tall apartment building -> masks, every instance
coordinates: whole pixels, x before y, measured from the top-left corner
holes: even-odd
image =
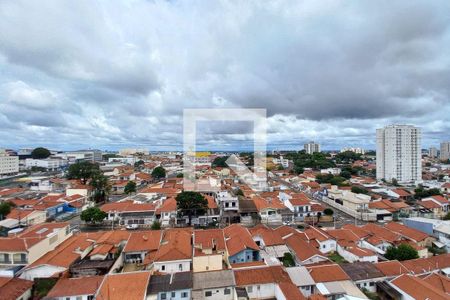
[[[444,161],[450,159],[450,142],[442,142],[440,146],[440,159]]]
[[[363,148],[355,147],[345,147],[343,148],[342,148],[340,152],[343,153],[341,152],[346,152],[348,151],[353,152],[357,154],[365,154],[365,150]]]
[[[378,180],[384,179],[388,181],[395,179],[400,183],[408,183],[422,180],[421,151],[421,129],[410,125],[390,125],[377,130],[377,149],[376,154],[377,176]]]
[[[17,156],[10,156],[4,149],[0,149],[0,175],[6,175],[15,174],[19,172],[19,157]]]
[[[316,143],[313,141],[310,142],[305,144],[304,145],[304,149],[307,154],[312,154],[316,152],[320,152],[320,145]]]
[[[429,157],[432,158],[437,158],[438,156],[438,149],[435,147],[430,147],[429,150]]]

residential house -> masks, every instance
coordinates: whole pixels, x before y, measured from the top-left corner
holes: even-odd
[[[360,238],[352,230],[346,229],[335,229],[325,231],[337,241],[337,251],[339,255],[343,257],[347,261],[352,263],[355,262],[377,262],[378,258],[377,253],[371,250],[362,248],[361,246],[362,242]]]
[[[193,238],[194,249],[193,260],[193,271],[196,272],[210,271],[221,270],[224,268],[224,260],[227,252],[225,242],[224,234],[222,229],[209,229],[207,230],[195,230]]]
[[[101,206],[100,209],[108,214],[107,220],[117,222],[122,225],[136,224],[140,226],[145,226],[149,227],[155,219],[155,214],[156,208],[155,204],[151,203],[136,203],[133,201],[125,200],[127,201],[119,202],[108,203]]]
[[[46,212],[41,210],[37,210],[32,208],[13,208],[10,212],[6,217],[6,219],[11,219],[16,221],[17,226],[31,226],[43,223],[46,221]]]
[[[287,245],[291,251],[295,256],[295,260],[297,265],[305,265],[314,264],[327,261],[329,260],[309,241],[304,233],[297,232],[291,235],[285,239]]]
[[[0,277],[0,300],[22,300],[31,299],[32,293],[33,281],[26,280],[18,278],[12,277]]]
[[[294,285],[298,288],[305,297],[307,297],[311,296],[314,292],[315,283],[313,279],[310,275],[308,270],[303,266],[297,266],[293,267],[289,267],[285,269]]]
[[[158,230],[149,230],[145,231],[140,231],[131,233],[127,242],[122,252],[123,256],[124,263],[131,264],[137,264],[143,266],[145,270],[151,264],[152,264],[159,247],[161,240],[162,235],[162,231]]]
[[[277,292],[277,286],[281,283],[288,283],[293,284],[288,274],[283,269],[281,266],[271,266],[269,267],[263,267],[243,269],[236,270],[234,271],[236,286],[245,288],[250,299],[271,299],[276,298]]]
[[[373,263],[367,262],[353,262],[355,263],[343,264],[340,265],[344,271],[356,285],[358,288],[367,290],[370,292],[376,293],[376,283],[381,282],[385,279],[385,275],[381,271],[374,267]]]
[[[343,296],[347,295],[364,299],[368,299],[356,286],[351,280],[351,279],[338,264],[329,264],[327,265],[319,265],[307,267],[310,275],[313,279],[315,283],[315,294],[316,291],[329,299],[338,299]]]
[[[317,227],[311,226],[308,227],[308,228],[304,230],[304,232],[308,240],[312,241],[314,243],[321,253],[325,254],[333,252],[337,251],[336,250],[336,241],[329,235],[323,230]]]
[[[436,196],[432,196],[425,198],[423,198],[420,203],[420,205],[426,207],[424,208],[428,208],[431,207],[436,217],[441,217],[450,211],[450,201],[443,196],[441,195],[434,195]],[[431,202],[435,205],[432,205],[428,202]],[[427,204],[429,204],[429,207],[427,207]]]
[[[402,299],[419,299],[446,300],[450,299],[449,295],[446,293],[430,284],[423,279],[419,278],[409,274],[403,274],[389,282],[389,285],[397,292],[400,297],[397,298]]]
[[[175,198],[171,197],[162,200],[162,204],[156,209],[156,214],[159,219],[158,219],[161,224],[162,227],[168,227],[172,225],[176,224],[177,216],[177,203]]]
[[[291,253],[285,242],[279,234],[271,228],[268,227],[262,224],[261,224],[249,229],[250,232],[254,241],[261,248],[260,254],[262,258],[267,264],[272,265],[277,265],[281,264],[280,260],[281,261],[286,253]]]
[[[260,250],[258,246],[253,239],[248,229],[240,225],[236,224],[233,224],[223,229],[228,255],[228,260],[231,264],[252,262],[256,261],[260,261]]]
[[[0,264],[5,267],[22,266],[33,263],[48,252],[54,249],[68,238],[71,236],[68,223],[43,223],[31,227],[17,234],[13,237],[0,238]]]
[[[434,237],[430,236],[423,232],[396,222],[392,222],[385,224],[385,228],[386,228],[400,235],[404,238],[408,240],[421,247],[427,247],[431,246],[434,241],[436,240]]]
[[[50,299],[59,300],[89,300],[94,299],[94,296],[101,284],[104,278],[103,276],[89,276],[91,277],[69,278],[60,278],[47,294],[46,298]]]
[[[146,271],[141,271],[135,272],[113,274],[109,274],[105,277],[96,294],[95,297],[96,300],[138,300],[146,299],[147,291],[150,279],[150,272]]]
[[[202,300],[206,299],[215,300],[232,300],[236,299],[236,294],[235,289],[236,285],[234,275],[232,270],[218,270],[214,271],[202,272],[197,272],[193,274],[192,300]]]
[[[222,218],[229,224],[239,222],[239,199],[237,196],[233,196],[230,192],[226,191],[220,191],[215,194],[215,201],[217,202],[220,209],[220,214]]]
[[[146,300],[187,300],[191,299],[193,282],[192,272],[176,272],[178,273],[160,275],[158,274],[154,274],[150,277],[150,281],[148,287]]]
[[[271,198],[265,199],[259,196],[252,197],[252,199],[255,205],[259,215],[262,223],[273,225],[281,225],[283,220],[282,213],[283,210],[287,209],[279,199],[275,198]]]
[[[191,266],[193,253],[193,249],[191,241],[192,233],[191,229],[169,229],[164,232],[160,246],[155,256],[153,269],[162,273],[171,273],[189,271],[191,270]]]

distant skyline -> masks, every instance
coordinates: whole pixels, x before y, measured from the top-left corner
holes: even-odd
[[[183,1],[143,0],[125,1],[81,0],[74,3],[47,0],[35,1],[0,1],[0,148],[15,148],[39,146],[65,150],[91,148],[115,150],[130,147],[145,147],[152,151],[182,149],[182,114],[184,108],[266,108],[268,118],[268,149],[302,149],[304,143],[313,140],[321,144],[323,150],[337,150],[346,146],[375,149],[375,130],[390,124],[411,124],[422,128],[423,135],[422,148],[439,147],[440,142],[450,141],[450,1],[338,1],[334,0],[314,1]],[[199,142],[213,149],[248,149],[245,144],[251,145],[251,137],[248,124],[223,124],[202,125],[204,134]]]

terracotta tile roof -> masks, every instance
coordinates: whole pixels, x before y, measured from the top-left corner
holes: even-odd
[[[450,296],[439,290],[434,287],[428,283],[421,279],[408,274],[404,274],[399,277],[391,281],[391,284],[394,285],[415,299],[423,299],[442,300],[446,300],[450,299]]]
[[[394,192],[400,196],[401,197],[408,197],[412,195],[408,192],[402,189],[394,189],[393,192]]]
[[[341,281],[350,280],[350,278],[339,265],[335,264],[329,264],[327,265],[321,265],[306,267],[310,274],[310,275],[316,283],[322,282],[326,282]]]
[[[7,201],[10,202],[14,204],[15,206],[20,207],[29,206],[33,206],[39,203],[40,200],[34,199],[26,199],[14,198],[16,199],[11,199]]]
[[[62,267],[68,269],[72,263],[73,263],[81,257],[80,251],[83,251],[94,244],[94,242],[88,240],[89,235],[85,233],[81,233],[71,237],[59,245],[53,250],[47,253],[43,256],[31,264],[26,267],[26,269],[30,269],[36,267],[40,265],[50,265]]]
[[[192,231],[188,229],[169,229],[164,232],[163,239],[158,250],[156,254],[155,261],[162,261],[183,260],[192,258],[193,252],[191,242]]]
[[[309,198],[303,193],[296,193],[291,195],[293,197],[288,201],[294,206],[300,206],[311,205],[311,202]]]
[[[66,227],[70,225],[70,223],[66,222],[56,222],[54,223],[44,223],[35,225],[18,234],[19,237],[24,238],[38,237],[38,238],[47,236],[49,234],[55,232],[59,230],[65,230]]]
[[[258,235],[263,239],[265,245],[267,246],[284,245],[285,243],[283,240],[273,229],[269,228],[262,224],[261,224],[249,229],[249,230],[251,234],[253,238],[254,237]]]
[[[402,275],[400,274],[408,273],[409,271],[402,263],[396,260],[391,260],[393,261],[387,261],[375,263],[374,266],[379,270],[386,276],[388,277]]]
[[[352,224],[347,224],[343,226],[342,229],[346,229],[351,231],[355,234],[360,238],[364,238],[369,236],[371,234],[367,231],[366,231],[360,227]]]
[[[255,197],[252,198],[252,199],[258,211],[259,211],[270,208],[275,209],[282,209],[286,208],[282,203],[280,200],[276,199],[267,200],[261,197],[257,196]]]
[[[238,224],[232,224],[224,229],[224,237],[225,235],[227,250],[230,257],[246,249],[260,250],[259,248],[252,238],[250,232],[244,227]]]
[[[289,282],[281,282],[278,284],[286,300],[302,300],[306,299],[302,293],[300,291],[293,283]]]
[[[51,298],[56,297],[65,297],[87,295],[94,295],[100,286],[104,278],[103,276],[91,276],[93,277],[70,278],[60,278],[57,282],[49,292],[46,297]]]
[[[7,188],[5,189],[1,189],[0,192],[0,197],[2,196],[6,196],[25,191],[25,189],[23,188]]]
[[[105,212],[117,211],[118,212],[135,212],[150,211],[154,211],[157,209],[156,208],[155,204],[151,203],[145,203],[141,204],[139,203],[135,203],[132,201],[122,201],[124,202],[120,202],[108,203],[103,205],[99,208]]]
[[[7,216],[8,219],[15,219],[17,220],[22,219],[33,213],[36,210],[32,209],[23,209],[13,208]]]
[[[112,274],[107,275],[103,281],[99,290],[95,298],[99,300],[141,300],[145,298],[148,284],[150,277],[150,272],[131,272],[127,273]]]
[[[361,227],[364,230],[370,233],[375,239],[368,239],[368,241],[376,242],[377,241],[386,241],[392,243],[401,239],[401,236],[383,227],[372,223],[369,223]]]
[[[404,266],[415,274],[420,274],[430,272],[434,270],[446,268],[450,267],[450,253],[434,256],[427,258],[421,258],[410,260],[401,261]]]
[[[100,245],[95,247],[89,254],[89,257],[96,255],[106,255],[110,253],[112,253],[113,249],[115,249],[114,245],[110,244],[100,244]]]
[[[196,256],[203,255],[202,250],[207,249],[211,250],[215,247],[215,251],[213,253],[221,252],[225,252],[226,250],[224,234],[222,229],[209,229],[205,230],[194,230],[194,236],[193,240],[195,249],[194,254]]]
[[[166,199],[165,199],[162,204],[158,209],[157,207],[156,213],[159,214],[162,212],[172,212],[177,211],[177,203],[175,198],[171,197]]]
[[[19,278],[4,277],[0,277],[0,300],[6,300],[17,299],[24,294],[27,290],[31,289],[33,285],[33,281],[26,280]]]
[[[321,242],[322,242],[333,239],[325,232],[325,231],[319,228],[312,226],[311,226],[304,230],[304,233],[307,235],[308,239],[314,239]]]
[[[288,274],[283,270],[281,266],[270,266],[272,267],[267,267],[247,269],[234,270],[235,280],[237,286],[242,286],[258,284],[275,283],[281,283],[283,282],[292,283]]]
[[[433,201],[417,201],[417,204],[427,209],[438,209],[442,207],[441,205]]]
[[[324,296],[320,294],[312,294],[314,295],[310,295],[308,298],[308,300],[326,300],[328,299]]]
[[[162,230],[151,230],[147,231],[132,232],[122,252],[137,252],[144,251],[149,252],[158,250],[161,240],[162,234]]]
[[[322,255],[318,249],[310,243],[306,241],[299,234],[295,234],[285,239],[285,240],[288,246],[302,262],[316,255],[322,256]]]
[[[449,278],[437,273],[433,273],[422,279],[426,282],[438,290],[439,290],[449,295],[450,295],[450,278]]]
[[[335,229],[333,230],[327,230],[326,232],[336,240],[338,244],[344,247],[351,246],[355,246],[360,239],[352,230],[346,229]]]
[[[253,267],[258,267],[267,266],[265,262],[263,261],[254,261],[250,262],[245,262],[230,264],[232,269],[248,268]]]
[[[297,232],[297,230],[289,226],[283,225],[282,226],[275,228],[274,231],[282,238],[284,238],[289,235]]]
[[[447,199],[441,195],[435,195],[428,198],[431,198],[442,204],[450,204],[449,200]],[[422,199],[425,200],[427,199]]]
[[[181,192],[181,189],[175,188],[169,188],[151,187],[147,187],[141,190],[140,189],[140,193],[154,193],[166,195],[168,197],[176,197],[177,194]]]
[[[213,197],[212,197],[208,195],[203,195],[208,202],[208,208],[211,209],[217,209],[218,207],[217,203],[214,201]]]
[[[356,246],[352,246],[354,247],[347,247],[346,250],[351,253],[360,258],[365,257],[372,256],[376,256],[376,254],[375,252],[368,249],[361,248]]]
[[[408,238],[414,241],[419,242],[424,240],[429,237],[428,235],[423,232],[406,226],[399,223],[394,222],[390,222],[385,225],[386,228],[392,231]]]

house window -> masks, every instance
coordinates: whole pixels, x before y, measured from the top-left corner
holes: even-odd
[[[171,292],[171,297],[174,298],[175,298],[176,294],[176,292]]]
[[[82,300],[82,296],[78,296],[77,295],[76,300]]]
[[[187,298],[188,297],[188,293],[186,292],[182,292],[181,294],[181,298]]]
[[[161,299],[163,300],[167,299],[166,294],[167,293],[161,293]]]
[[[224,291],[224,295],[229,295],[231,292],[232,291],[228,288],[225,288]]]
[[[369,284],[370,286],[374,286],[374,282],[370,282]]]
[[[162,265],[161,268],[162,271],[165,271],[165,265]]]
[[[325,243],[323,246],[322,244],[322,248],[325,249],[326,247]]]
[[[257,290],[260,291],[260,285],[257,285]]]
[[[254,292],[253,291],[253,286],[248,286],[247,288],[247,292],[250,293]]]
[[[205,297],[211,297],[212,295],[212,291],[206,291],[205,293]]]
[[[183,265],[181,264],[179,264],[179,271],[182,271],[183,269]]]

